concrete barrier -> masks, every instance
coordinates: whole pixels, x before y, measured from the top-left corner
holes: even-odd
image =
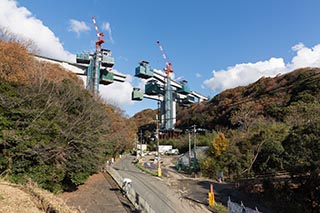
[[[131,187],[126,187],[126,189],[123,189],[123,178],[115,169],[110,166],[108,166],[107,165],[106,170],[113,178],[122,190],[126,190],[126,195],[130,202],[139,210],[143,213],[155,213],[155,212],[143,197],[142,197]]]

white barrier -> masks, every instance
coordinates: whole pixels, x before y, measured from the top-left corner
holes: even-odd
[[[244,206],[244,205],[241,201],[241,204],[236,203],[231,201],[229,196],[228,203],[228,213],[261,213],[257,208],[254,210],[250,208]]]

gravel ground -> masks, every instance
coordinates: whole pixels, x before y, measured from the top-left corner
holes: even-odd
[[[220,203],[227,207],[227,202],[229,198],[234,202],[240,203],[242,202],[246,205],[244,206],[254,209],[257,207],[260,211],[268,213],[268,212],[272,212],[263,205],[256,201],[254,197],[249,197],[243,193],[237,190],[232,183],[225,183],[227,182],[220,183],[215,180],[201,177],[193,177],[178,172],[175,168],[175,163],[178,157],[179,156],[162,156],[161,161],[161,166],[164,178],[170,187],[181,194],[181,197],[183,197],[193,201],[206,207],[208,206],[208,193],[210,189],[210,184],[213,184],[215,199],[215,201]],[[148,169],[156,171],[158,165],[153,163],[154,156],[145,156],[143,164],[148,165]]]
[[[88,179],[86,183],[80,186],[76,191],[72,192],[66,192],[58,196],[63,199],[68,205],[76,207],[89,213],[101,213],[105,212],[116,213],[122,213],[131,212],[130,209],[131,207],[126,205],[130,205],[125,198],[121,197],[122,196],[118,189],[116,185],[111,185],[106,179],[103,173],[99,173],[92,176]]]

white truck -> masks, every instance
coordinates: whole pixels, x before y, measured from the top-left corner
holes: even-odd
[[[179,154],[179,150],[177,149],[171,149],[167,151],[164,153],[167,155],[178,155]]]
[[[172,145],[159,145],[159,153],[161,154],[165,154],[167,151],[172,150]]]

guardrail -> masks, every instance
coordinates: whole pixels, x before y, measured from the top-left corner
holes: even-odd
[[[131,187],[123,187],[123,179],[119,173],[113,168],[111,166],[107,166],[106,169],[106,170],[112,177],[116,182],[122,190],[126,192],[126,195],[130,202],[139,210],[143,213],[145,212],[150,213],[155,213],[155,212],[147,202],[144,198],[143,198]]]

